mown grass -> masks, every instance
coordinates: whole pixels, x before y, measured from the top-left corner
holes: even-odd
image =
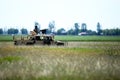
[[[116,41],[118,42],[119,40],[120,42],[120,36],[68,36],[70,35],[66,36],[57,36],[56,34],[55,39],[55,40],[68,41],[86,41],[84,42],[89,41],[87,42],[94,41],[102,41],[100,42],[107,41],[111,41],[109,42],[114,41],[112,42]],[[13,36],[9,35],[0,35],[0,42],[14,41],[13,40]],[[18,35],[16,36],[20,38],[22,36],[20,35]],[[22,35],[24,36],[25,36],[27,35]]]
[[[0,65],[0,80],[119,80],[120,78],[119,73],[120,75],[120,44],[119,42],[109,43],[111,42],[106,42],[106,44],[103,42],[98,43],[96,42],[92,43],[86,42],[74,44],[74,42],[72,42],[68,43],[68,46],[60,46],[62,47],[54,46],[17,46],[11,45],[14,43],[8,43],[2,42],[4,43],[0,43],[0,57],[2,62]],[[10,57],[10,62],[9,60]]]
[[[0,35],[0,42],[4,42],[13,41],[13,39],[12,35]]]
[[[56,41],[57,40],[68,41],[120,41],[120,36],[55,36]]]

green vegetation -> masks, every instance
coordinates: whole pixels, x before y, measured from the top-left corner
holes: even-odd
[[[12,42],[1,42],[0,45],[0,80],[119,80],[120,78],[119,73],[120,75],[120,42],[69,42],[67,46],[59,46],[61,47],[55,46],[14,46]]]
[[[120,36],[55,36],[55,40],[69,41],[120,41]],[[13,41],[13,37],[10,35],[0,35],[0,41],[3,42],[9,41]],[[16,37],[22,37],[20,35]],[[25,35],[24,34],[24,36],[25,36]]]
[[[12,41],[13,39],[14,38],[10,35],[0,35],[0,40],[1,42]]]
[[[21,59],[20,57],[14,56],[8,56],[0,58],[0,64],[4,63],[5,62],[10,62],[11,63],[13,61],[17,61]]]
[[[120,41],[120,36],[55,36],[56,41],[57,40],[68,41]]]

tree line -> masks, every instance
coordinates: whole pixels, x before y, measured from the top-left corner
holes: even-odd
[[[9,34],[10,35],[15,34],[19,34],[19,29],[11,28],[6,31],[4,31],[1,27],[0,30],[0,34]],[[23,28],[20,30],[21,34],[28,34],[28,30],[24,28]]]
[[[51,34],[62,35],[120,35],[120,29],[119,28],[113,29],[101,29],[101,24],[98,22],[96,26],[96,31],[94,31],[90,29],[91,30],[87,29],[87,24],[86,23],[82,23],[80,27],[79,23],[74,23],[74,24],[73,28],[72,28],[68,30],[63,29],[65,28],[61,28],[56,31],[55,30],[55,21],[51,21],[50,23],[49,21],[47,32],[47,34]],[[28,34],[28,30],[24,28],[23,28],[19,31],[18,29],[12,28],[8,29],[6,32],[2,30],[4,29],[0,28],[0,34],[5,34],[3,33],[10,34],[20,34],[18,33],[24,34]],[[37,26],[36,29],[37,27],[39,31],[40,30],[40,26],[41,27],[39,23],[37,22],[35,22],[35,26]]]
[[[87,29],[87,24],[86,23],[82,23],[80,27],[79,23],[74,23],[74,24],[73,28],[72,28],[68,30],[67,31],[63,28],[58,29],[55,33],[54,31],[55,25],[55,21],[49,23],[48,30],[50,30],[49,33],[53,33],[57,35],[120,35],[120,29],[119,28],[113,29],[103,29],[101,28],[101,24],[98,22],[96,26],[96,31],[90,30]]]

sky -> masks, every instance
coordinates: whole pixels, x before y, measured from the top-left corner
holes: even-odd
[[[37,22],[41,25],[41,29],[48,28],[48,25],[50,21],[54,20],[55,22],[55,24],[56,30],[60,28],[65,28],[66,30],[70,29],[74,27],[74,23],[79,23],[81,29],[81,24],[84,23],[88,24],[87,25],[87,29],[89,29],[96,30],[96,26],[99,21],[102,29],[119,28],[120,28],[120,0],[0,0],[0,28],[6,29],[11,28],[11,27],[20,29],[21,28],[26,28],[29,30],[33,30],[34,26],[34,23]]]

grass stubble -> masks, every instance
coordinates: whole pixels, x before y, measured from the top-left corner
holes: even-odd
[[[83,42],[84,43],[72,43],[72,42],[67,46],[63,47],[51,46],[15,46],[11,44],[13,43],[0,43],[0,80],[120,80],[120,42],[112,43],[109,42],[105,44],[104,42],[87,43]],[[75,46],[77,44],[76,48]]]

